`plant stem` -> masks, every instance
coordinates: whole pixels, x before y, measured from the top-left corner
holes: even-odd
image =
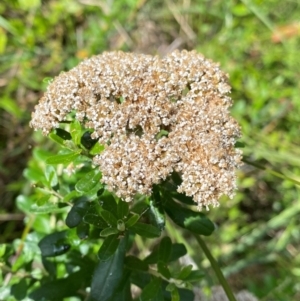
[[[236,301],[236,299],[232,291],[223,274],[217,262],[211,253],[204,241],[200,236],[196,235],[194,235],[197,241],[204,252],[210,263],[215,273],[227,296],[230,301]]]

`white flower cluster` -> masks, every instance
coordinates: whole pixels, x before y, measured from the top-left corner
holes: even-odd
[[[230,90],[227,75],[221,71],[217,65],[194,51],[176,51],[163,58],[131,53],[115,52],[107,52],[84,61],[73,69],[56,77],[49,87],[32,114],[31,126],[36,129],[40,129],[47,134],[64,120],[71,111],[76,111],[76,118],[88,128],[93,129],[92,137],[105,145],[105,150],[93,160],[99,166],[103,174],[102,180],[108,188],[127,201],[131,200],[136,193],[151,195],[153,184],[157,184],[168,177],[174,171],[179,173],[183,183],[178,187],[178,191],[193,197],[199,208],[210,205],[217,206],[219,197],[224,194],[232,197],[236,188],[235,181],[235,169],[241,165],[241,152],[233,147],[236,141],[240,136],[240,129],[236,121],[230,116],[229,111],[232,101],[228,94]]]

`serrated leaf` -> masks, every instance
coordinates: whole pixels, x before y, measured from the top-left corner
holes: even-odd
[[[152,225],[143,223],[137,222],[130,228],[133,232],[141,236],[148,238],[155,238],[160,236],[161,235],[161,231],[157,228]]]
[[[95,169],[86,174],[76,183],[75,188],[78,192],[85,193],[89,192],[98,185],[102,175],[100,171],[101,170]]]
[[[148,270],[148,266],[145,262],[134,256],[130,255],[125,258],[125,266],[131,270],[144,271],[144,272]]]
[[[192,232],[198,234],[207,236],[211,235],[214,230],[214,225],[204,214],[200,212],[196,212],[189,209],[185,208],[171,200],[168,200],[164,205],[165,210],[169,216],[173,221],[175,223],[181,227],[187,229]]]
[[[172,242],[170,238],[166,236],[160,241],[159,248],[159,260],[165,263],[168,263],[171,256],[172,250]]]
[[[107,227],[107,223],[98,215],[94,214],[86,214],[83,219],[84,222],[92,225],[98,228],[103,229]]]
[[[119,233],[118,229],[110,227],[104,229],[100,232],[100,236],[103,237],[107,237],[113,235],[115,235]]]
[[[91,301],[108,301],[114,294],[122,279],[123,264],[126,250],[127,236],[126,236],[120,240],[119,246],[113,256],[112,256],[106,261],[100,261],[95,270],[92,281],[91,286]],[[111,236],[107,238],[108,240]]]
[[[153,277],[150,282],[144,288],[140,296],[140,301],[164,301],[163,292],[162,290],[161,279],[157,277]]]
[[[125,223],[126,227],[129,228],[135,225],[140,218],[140,215],[136,214],[133,214]]]
[[[76,160],[80,155],[81,150],[76,152],[69,153],[67,154],[63,154],[52,156],[46,159],[46,163],[49,164],[53,165],[62,164],[68,164]]]
[[[47,257],[51,257],[58,256],[65,253],[70,249],[70,245],[67,240],[67,231],[60,231],[62,232],[57,232],[50,234],[46,236],[40,241],[38,245],[41,250],[42,256]]]
[[[117,227],[118,223],[118,222],[115,216],[110,212],[106,210],[101,210],[100,214],[103,219],[103,221],[104,219],[109,226]]]

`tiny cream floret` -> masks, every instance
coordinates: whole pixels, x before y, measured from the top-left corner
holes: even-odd
[[[207,209],[210,204],[214,207],[219,205],[218,200],[223,194],[232,198],[236,189],[236,176],[235,171],[241,164],[241,151],[234,148],[235,141],[240,137],[240,128],[236,121],[230,116],[229,109],[232,103],[229,93],[228,76],[220,70],[218,65],[195,51],[175,51],[163,58],[154,56],[122,52],[105,52],[84,61],[68,72],[62,73],[50,83],[46,92],[32,114],[31,126],[35,129],[41,129],[46,136],[52,129],[58,127],[60,122],[67,119],[70,112],[77,111],[75,116],[85,127],[93,130],[92,137],[105,146],[104,151],[93,159],[95,164],[99,166],[103,174],[102,180],[108,188],[126,201],[131,201],[136,193],[151,195],[153,185],[165,180],[172,172],[177,172],[181,176],[182,182],[177,191],[192,197],[200,210],[203,206]]]

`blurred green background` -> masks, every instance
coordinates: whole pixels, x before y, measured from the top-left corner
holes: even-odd
[[[22,236],[24,214],[14,205],[17,195],[31,188],[22,174],[31,156],[31,150],[37,142],[28,124],[31,112],[48,84],[49,79],[75,66],[83,59],[104,51],[117,50],[163,55],[175,49],[195,49],[215,61],[220,62],[221,68],[229,74],[234,102],[232,113],[242,126],[245,159],[259,166],[245,164],[239,172],[238,191],[234,200],[223,199],[220,207],[207,212],[208,217],[218,225],[218,230],[206,240],[235,290],[248,289],[261,300],[300,300],[300,203],[298,186],[287,177],[300,181],[300,53],[300,0],[294,0],[233,0],[229,1],[211,0],[162,0],[106,0],[2,0],[0,4],[0,243],[9,243]],[[206,287],[216,284],[208,263],[193,240],[181,233],[172,233],[181,241],[188,242],[190,251],[194,258],[206,266],[209,277],[200,286]]]

